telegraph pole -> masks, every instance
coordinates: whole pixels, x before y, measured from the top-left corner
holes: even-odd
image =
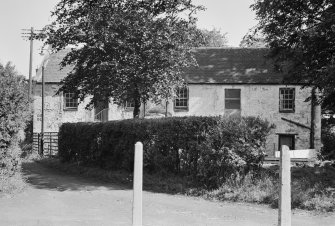
[[[30,38],[30,52],[29,69],[29,87],[28,100],[30,100],[30,96],[32,93],[32,70],[33,54],[33,39],[34,29],[35,28],[31,27]]]
[[[43,30],[34,30],[34,28],[32,27],[29,29],[22,29],[22,34],[21,32],[22,38],[28,38],[29,41],[30,39],[30,51],[29,68],[29,84],[28,95],[28,99],[29,101],[32,93],[32,72],[33,54],[33,41],[37,33],[35,33],[35,31],[40,32]]]
[[[43,61],[42,68],[42,110],[41,127],[41,151],[40,155],[42,155],[43,157],[44,151],[44,128],[45,114],[44,110],[45,100],[45,87],[44,70],[44,63]]]

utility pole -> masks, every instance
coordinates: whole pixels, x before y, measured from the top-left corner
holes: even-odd
[[[44,110],[45,100],[45,87],[44,70],[44,63],[43,61],[42,68],[42,107],[41,111],[42,110],[41,127],[41,151],[40,155],[42,155],[43,157],[44,151],[44,128],[45,114]]]
[[[30,52],[29,69],[29,87],[28,100],[30,100],[30,97],[32,93],[32,70],[33,54],[33,41],[34,29],[35,28],[31,27],[30,38]]]
[[[33,40],[34,40],[37,33],[34,32],[40,32],[43,30],[34,30],[34,28],[32,27],[29,29],[22,29],[22,34],[21,32],[22,38],[28,38],[29,41],[30,39],[30,51],[29,68],[29,83],[28,96],[28,100],[30,100],[32,92],[32,72],[33,54]]]

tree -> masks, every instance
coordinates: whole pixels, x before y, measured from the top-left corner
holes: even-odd
[[[228,42],[227,37],[226,38],[227,33],[223,33],[222,35],[221,31],[215,28],[211,29],[213,30],[201,29],[199,32],[203,40],[202,41],[200,44],[200,46],[207,47],[226,47]]]
[[[334,0],[257,0],[251,7],[256,13],[259,22],[258,27],[264,32],[266,41],[268,42],[271,49],[270,55],[276,60],[281,69],[286,70],[291,77],[286,78],[290,81],[300,82],[312,87],[321,91],[320,101],[329,108],[335,108],[335,81],[334,77],[335,69],[335,4]]]
[[[266,43],[264,35],[260,29],[259,29],[255,26],[248,30],[248,31],[244,37],[242,39],[239,46],[243,48],[264,48],[268,47],[268,44]]]
[[[0,126],[0,146],[4,147],[8,147],[16,140],[19,130],[24,129],[27,117],[29,114],[29,107],[27,93],[27,83],[23,76],[19,76],[17,72],[14,67],[9,61],[5,66],[0,63]]]
[[[143,0],[139,1],[119,0],[61,0],[57,5],[52,13],[55,21],[45,27],[43,34],[39,37],[56,52],[68,46],[74,46],[62,61],[61,66],[71,65],[75,67],[62,82],[63,84],[59,91],[74,91],[76,96],[82,100],[88,96],[93,96],[89,106],[101,100],[109,100],[111,96],[114,102],[121,105],[125,101],[134,102],[134,117],[139,117],[141,103],[146,102],[151,99],[155,101],[164,100],[174,95],[174,88],[181,85],[183,81],[181,74],[183,68],[196,65],[196,61],[192,55],[191,48],[197,45],[198,40],[196,36],[197,32],[195,25],[196,20],[194,16],[197,10],[202,10],[202,6],[194,6],[190,0]]]
[[[18,146],[18,142],[20,138],[18,135],[20,130],[24,129],[26,122],[29,118],[28,88],[27,83],[23,76],[19,75],[12,64],[9,62],[5,65],[0,64],[0,177],[5,176],[11,176],[17,171],[19,164],[18,165],[20,152]]]

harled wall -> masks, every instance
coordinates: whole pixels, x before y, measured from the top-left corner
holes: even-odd
[[[237,112],[243,116],[258,116],[267,120],[276,125],[267,141],[267,153],[272,156],[278,148],[278,133],[295,134],[295,149],[309,149],[310,130],[289,122],[282,120],[282,117],[299,123],[308,127],[311,127],[311,106],[309,102],[305,102],[306,98],[310,95],[311,89],[302,89],[298,86],[268,85],[232,85],[204,84],[189,84],[189,109],[186,111],[176,111],[173,106],[173,101],[169,101],[167,107],[168,116],[190,116],[195,115],[199,116],[214,115],[228,115],[232,113],[231,111],[225,111],[225,101],[224,92],[225,88],[234,88],[241,89],[241,111]],[[86,110],[85,107],[88,102],[88,98],[82,103],[79,104],[77,111],[66,111],[63,107],[63,97],[55,94],[58,88],[58,84],[46,84],[45,111],[45,132],[58,132],[60,125],[65,122],[73,122],[94,121],[94,111]],[[295,113],[279,113],[279,87],[295,87]],[[41,84],[36,84],[34,88],[34,115],[33,122],[34,132],[41,132]],[[132,109],[127,109],[113,104],[109,104],[109,120],[116,120],[132,118]],[[321,146],[321,130],[320,107],[317,105],[315,115],[315,146],[318,150]],[[165,103],[160,106],[151,103],[145,106],[146,115],[157,115],[164,116],[166,109]],[[143,104],[141,109],[142,115],[144,109]]]

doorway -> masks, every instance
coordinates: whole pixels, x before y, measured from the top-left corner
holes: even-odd
[[[279,152],[281,150],[281,146],[284,145],[288,146],[290,150],[295,150],[295,135],[293,134],[280,134],[279,137],[279,143],[278,148]]]
[[[106,101],[99,101],[94,104],[94,110],[95,120],[103,122],[108,121],[108,110],[109,104],[108,100],[104,100]]]

